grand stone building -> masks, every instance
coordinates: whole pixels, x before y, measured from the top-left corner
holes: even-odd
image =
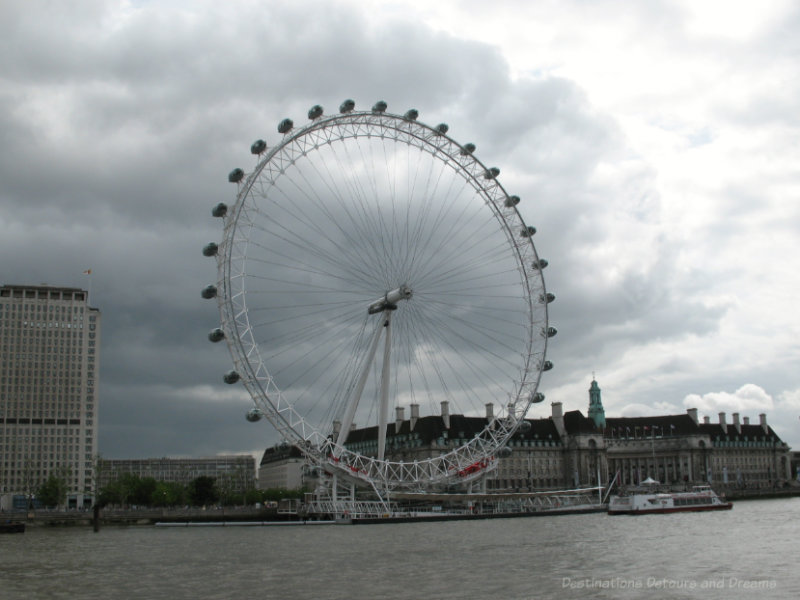
[[[698,420],[697,409],[691,408],[684,414],[643,417],[605,417],[599,384],[593,380],[590,385],[588,417],[578,410],[564,412],[561,403],[553,403],[550,417],[526,420],[529,425],[520,428],[509,441],[510,455],[500,459],[497,469],[486,477],[485,491],[519,492],[606,486],[614,479],[621,485],[634,485],[648,478],[676,486],[710,483],[719,488],[745,487],[760,488],[782,485],[792,478],[789,448],[767,423],[766,414],[761,414],[757,424],[735,412],[729,424],[724,413],[718,415],[719,422],[711,423],[709,417]],[[389,460],[411,461],[442,454],[471,439],[493,420],[493,405],[488,403],[484,418],[450,414],[447,403],[443,401],[441,415],[419,418],[417,406],[411,404],[411,419],[405,419],[404,409],[398,407],[395,421],[387,426],[386,455]],[[353,451],[368,455],[377,454],[377,426],[351,430],[345,445]],[[275,452],[261,462],[276,473],[282,458]]]
[[[719,413],[718,423],[711,423],[708,416],[699,421],[696,409],[689,409],[685,415],[615,419],[608,419],[610,430],[607,440],[610,471],[619,474],[621,481],[627,484],[636,483],[647,477],[674,484],[694,482],[707,482],[717,487],[765,488],[783,484],[791,478],[789,448],[767,423],[766,414],[760,414],[758,424],[751,424],[748,416],[741,419],[739,413],[733,413],[733,423],[727,423],[726,413]]]
[[[725,413],[719,413],[717,423],[712,423],[707,415],[700,422],[697,409],[691,408],[683,414],[642,417],[605,417],[599,384],[593,380],[590,387],[588,417],[576,410],[563,413],[561,403],[553,403],[550,418],[557,430],[562,476],[558,486],[573,487],[597,485],[598,481],[604,485],[615,479],[620,485],[635,485],[649,477],[660,482],[677,486],[710,483],[717,488],[765,488],[782,485],[792,479],[792,474],[789,448],[768,424],[766,414],[759,414],[757,424],[735,412],[729,424]],[[502,460],[496,475],[501,489],[543,488],[534,471],[530,482],[518,481],[519,469],[509,464]],[[535,462],[541,453],[535,449],[522,448],[512,439],[512,465],[529,460]]]
[[[99,357],[100,351],[101,315],[99,310],[88,305],[88,293],[82,289],[63,287],[4,285],[0,287],[0,491],[5,505],[8,498],[15,496],[31,497],[51,473],[64,478],[68,487],[68,505],[78,507],[90,504],[93,494],[93,458],[97,453]]]

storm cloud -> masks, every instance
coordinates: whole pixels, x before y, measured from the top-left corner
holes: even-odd
[[[766,411],[774,428],[789,444],[798,445],[800,330],[794,307],[800,276],[791,262],[800,252],[800,175],[795,164],[799,119],[797,9],[780,2],[726,4],[713,11],[690,2],[630,3],[538,2],[376,2],[367,14],[358,2],[26,2],[13,0],[0,6],[0,248],[3,258],[2,283],[91,287],[90,303],[103,311],[100,392],[100,453],[109,458],[254,452],[280,440],[270,426],[243,420],[251,402],[245,390],[220,381],[232,362],[224,346],[208,344],[206,333],[220,322],[215,303],[201,300],[199,290],[217,277],[214,262],[200,255],[203,244],[221,238],[220,221],[210,218],[211,207],[236,195],[226,173],[253,165],[248,146],[257,138],[278,142],[277,123],[286,116],[301,122],[313,103],[332,111],[347,97],[363,109],[383,98],[393,113],[416,107],[427,124],[447,123],[455,140],[475,143],[481,161],[500,167],[503,187],[522,198],[519,209],[526,222],[537,227],[536,248],[551,263],[545,273],[548,290],[557,294],[549,315],[560,334],[549,344],[548,357],[557,366],[541,379],[546,398],[585,411],[593,371],[602,387],[607,415],[686,410],[689,403],[703,411]],[[531,416],[547,416],[550,402],[532,410]]]

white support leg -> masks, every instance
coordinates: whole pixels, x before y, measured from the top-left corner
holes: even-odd
[[[389,400],[388,395],[390,376],[391,338],[391,311],[386,311],[386,319],[384,324],[385,334],[385,343],[382,372],[381,385],[381,399],[378,428],[378,460],[383,460],[385,455],[386,433],[389,411]]]
[[[337,441],[337,446],[343,446],[346,441],[355,416],[369,373],[372,363],[374,359],[383,327],[378,327],[376,331],[366,360],[362,367],[362,372],[356,388],[350,399],[342,422],[341,427]],[[336,454],[338,457],[338,450]]]

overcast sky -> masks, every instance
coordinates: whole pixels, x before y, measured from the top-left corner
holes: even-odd
[[[253,164],[248,147],[256,138],[278,141],[277,123],[286,116],[302,122],[313,103],[333,110],[347,97],[365,109],[382,98],[394,113],[417,107],[425,123],[447,122],[455,140],[476,142],[482,162],[501,167],[503,187],[523,198],[519,212],[538,229],[535,247],[548,261],[547,288],[558,296],[549,314],[559,332],[547,351],[556,368],[544,375],[541,389],[548,398],[528,416],[548,416],[551,400],[585,413],[594,372],[608,416],[682,413],[695,406],[702,416],[738,412],[756,422],[760,412],[788,444],[800,448],[800,322],[797,316],[800,238],[800,5],[790,0],[625,2],[620,0],[365,1],[77,1],[60,3],[4,0],[0,13],[0,283],[91,287],[91,303],[103,312],[100,390],[100,451],[105,457],[204,456],[227,452],[258,452],[279,440],[268,423],[249,424],[242,417],[252,404],[243,388],[220,382],[232,363],[224,345],[210,345],[205,334],[219,322],[215,303],[202,300],[198,291],[216,278],[214,261],[200,255],[203,244],[221,238],[220,223],[209,215],[213,204],[233,201],[236,189],[226,181],[231,168]]]

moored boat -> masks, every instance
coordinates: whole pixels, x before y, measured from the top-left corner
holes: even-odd
[[[23,533],[25,530],[25,522],[4,522],[0,524],[0,533]]]
[[[733,504],[718,496],[710,486],[695,486],[692,491],[682,492],[637,492],[629,494],[611,496],[608,505],[608,514],[643,514],[721,510],[731,509]]]

